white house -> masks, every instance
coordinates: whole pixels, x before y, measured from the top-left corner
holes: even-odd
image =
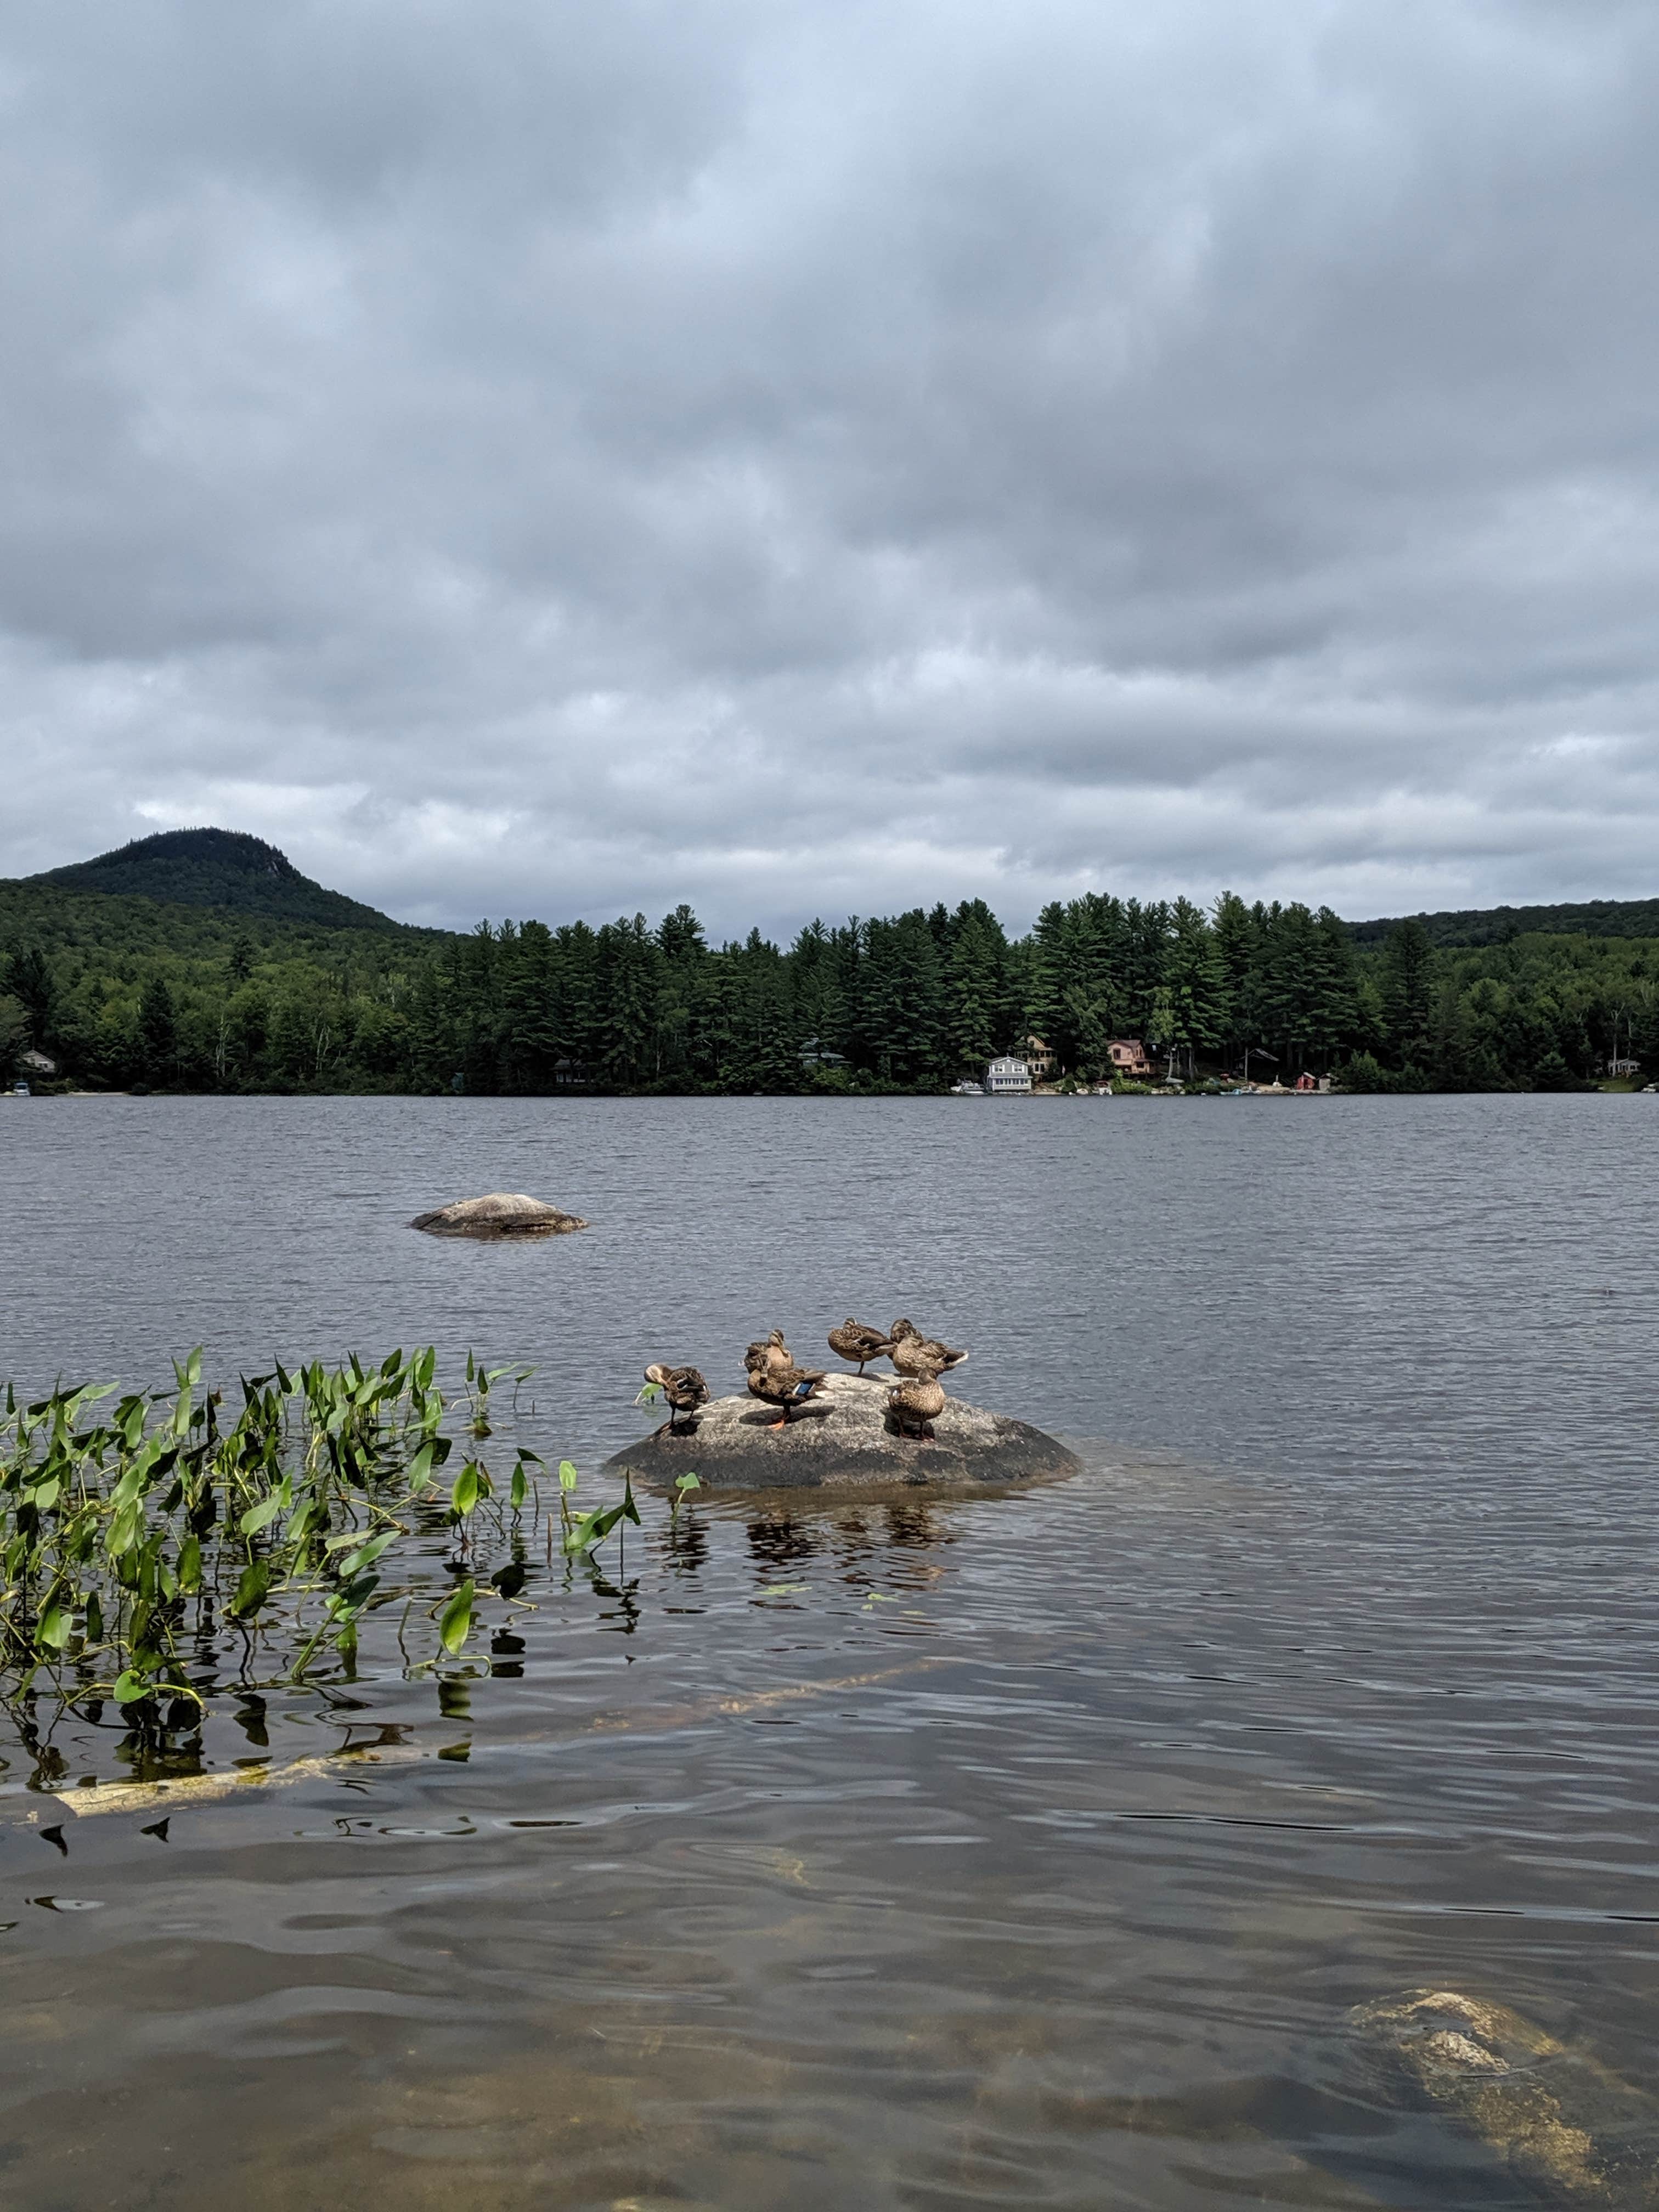
[[[1032,1087],[1030,1066],[1025,1060],[1009,1056],[1002,1056],[993,1060],[988,1063],[986,1089],[992,1095],[1030,1094]]]

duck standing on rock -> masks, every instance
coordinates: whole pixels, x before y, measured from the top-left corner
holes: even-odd
[[[798,1368],[786,1352],[781,1360],[760,1359],[749,1365],[748,1389],[751,1395],[781,1409],[779,1420],[769,1425],[773,1429],[787,1425],[796,1408],[823,1391],[827,1377],[823,1371]]]
[[[866,1363],[892,1352],[891,1339],[879,1330],[858,1322],[850,1316],[841,1327],[830,1330],[827,1340],[830,1349],[843,1360],[857,1363],[859,1375],[863,1375]]]
[[[744,1362],[746,1371],[751,1375],[759,1368],[793,1364],[793,1355],[786,1343],[781,1330],[775,1328],[766,1340],[751,1342],[746,1350]]]
[[[901,1437],[914,1433],[922,1441],[933,1440],[932,1423],[944,1411],[947,1397],[939,1381],[938,1369],[924,1365],[902,1378],[889,1393],[887,1403]]]
[[[701,1371],[691,1365],[671,1366],[656,1362],[644,1369],[645,1381],[659,1388],[670,1408],[668,1433],[676,1433],[676,1416],[693,1416],[710,1398],[709,1389]]]
[[[918,1376],[930,1371],[935,1375],[962,1364],[968,1357],[966,1350],[949,1347],[939,1340],[924,1338],[909,1320],[902,1317],[894,1322],[890,1330],[892,1365],[902,1375]]]

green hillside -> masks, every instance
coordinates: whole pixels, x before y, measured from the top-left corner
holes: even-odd
[[[64,890],[154,900],[166,904],[218,909],[240,915],[261,915],[331,929],[395,930],[401,926],[368,906],[324,887],[301,874],[279,849],[250,835],[211,827],[160,832],[84,862],[64,866],[23,880],[24,884],[61,886]]]
[[[1143,902],[1092,893],[1045,907],[1028,935],[1012,939],[984,901],[803,929],[787,948],[760,934],[711,945],[688,906],[661,919],[483,924],[467,934],[410,928],[303,877],[276,848],[246,834],[205,830],[163,833],[85,863],[0,884],[0,1084],[25,1070],[34,1085],[176,1091],[635,1092],[939,1092],[1035,1035],[1066,1077],[1094,1085],[1112,1074],[1115,1040],[1145,1039],[1163,1069],[1228,1084],[1247,1050],[1281,1077],[1329,1073],[1349,1091],[1571,1090],[1639,1069],[1659,1079],[1659,900],[1494,909],[1354,924],[1303,903]]]
[[[1436,947],[1474,947],[1506,944],[1522,935],[1583,936],[1601,939],[1644,939],[1659,937],[1659,898],[1632,901],[1593,900],[1581,902],[1442,912],[1350,923],[1352,937],[1361,945],[1380,944],[1403,918],[1419,921]]]

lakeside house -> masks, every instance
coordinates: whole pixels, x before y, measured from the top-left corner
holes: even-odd
[[[1005,1055],[992,1059],[988,1066],[986,1090],[991,1095],[1029,1095],[1032,1089],[1031,1072],[1027,1062],[1024,1058]]]
[[[1114,1039],[1108,1042],[1107,1049],[1115,1075],[1139,1079],[1150,1078],[1156,1073],[1146,1054],[1143,1042],[1138,1039]]]
[[[1048,1080],[1055,1072],[1056,1063],[1055,1055],[1044,1040],[1035,1035],[1029,1035],[1024,1042],[1024,1055],[1034,1084]]]

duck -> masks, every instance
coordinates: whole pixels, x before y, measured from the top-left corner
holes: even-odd
[[[751,1374],[759,1367],[793,1364],[793,1357],[781,1329],[774,1328],[767,1339],[751,1342],[746,1350],[744,1362],[746,1371]]]
[[[830,1331],[827,1339],[830,1349],[843,1360],[857,1363],[859,1374],[862,1376],[866,1363],[891,1352],[891,1340],[878,1329],[860,1323],[849,1316],[842,1325]]]
[[[902,1317],[895,1322],[889,1334],[893,1344],[890,1354],[894,1368],[902,1374],[916,1376],[929,1369],[938,1372],[948,1371],[963,1363],[968,1356],[966,1350],[950,1347],[938,1340],[924,1338],[909,1320]]]
[[[783,1361],[757,1362],[749,1370],[748,1389],[751,1395],[781,1409],[779,1420],[769,1425],[773,1429],[787,1425],[795,1409],[822,1392],[828,1377],[823,1371],[800,1369],[787,1358]]]
[[[898,1382],[889,1392],[887,1404],[902,1437],[915,1433],[922,1441],[932,1441],[931,1424],[943,1412],[947,1400],[936,1368],[925,1365]]]
[[[659,1388],[670,1408],[668,1432],[674,1433],[677,1415],[692,1416],[709,1400],[710,1393],[702,1372],[692,1365],[672,1366],[656,1362],[644,1369],[645,1381]]]

